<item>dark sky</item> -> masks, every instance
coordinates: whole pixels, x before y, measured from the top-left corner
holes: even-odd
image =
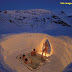
[[[72,2],[72,0],[0,0],[0,10],[21,10],[34,9],[45,9],[50,10],[56,12],[58,12],[62,10],[66,12],[68,14],[72,14],[72,5],[60,5],[60,2]]]

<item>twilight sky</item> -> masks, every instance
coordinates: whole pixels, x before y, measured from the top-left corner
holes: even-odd
[[[21,10],[34,9],[43,9],[52,10],[50,11],[58,12],[62,10],[66,12],[68,14],[72,15],[72,5],[61,5],[60,2],[72,2],[72,0],[0,0],[0,10]]]

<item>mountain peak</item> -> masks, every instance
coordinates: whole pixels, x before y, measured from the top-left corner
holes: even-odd
[[[6,10],[1,12],[8,13],[26,13],[34,15],[38,15],[47,14],[52,14],[53,12],[48,10],[42,9],[32,9],[28,10]]]
[[[52,12],[48,10],[42,9],[33,9],[29,10],[26,10],[27,12],[37,14],[51,14]]]

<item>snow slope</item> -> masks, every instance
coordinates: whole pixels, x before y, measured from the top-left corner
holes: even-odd
[[[19,34],[9,35],[5,37],[5,35],[2,39],[1,37],[0,43],[1,55],[4,62],[4,63],[2,62],[5,68],[10,72],[11,72],[12,69],[12,72],[23,72],[23,71],[27,72],[31,72],[29,69],[19,62],[16,58],[17,55],[27,52],[32,51],[33,47],[34,48],[38,49],[38,51],[41,51],[41,48],[43,43],[43,41],[44,43],[47,38],[51,46],[51,55],[50,59],[51,58],[50,62],[47,63],[38,70],[35,72],[62,72],[66,66],[72,62],[72,38],[66,36],[54,37],[46,34],[36,33],[22,33],[24,34]]]
[[[58,13],[58,14],[48,10],[40,9],[34,9],[30,10],[21,10],[7,11],[9,10],[0,12],[0,34],[4,34],[15,33],[21,33],[25,32],[34,33],[45,33],[50,35],[57,36],[63,35],[68,36],[66,35],[72,36],[71,31],[72,33],[72,18],[71,16],[67,16],[64,12]]]

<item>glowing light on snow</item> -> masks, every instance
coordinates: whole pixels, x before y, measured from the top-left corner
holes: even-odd
[[[49,38],[45,38],[41,41],[40,45],[38,45],[37,49],[38,53],[42,55],[42,52],[44,48],[43,47],[43,43],[45,43],[45,41]],[[49,41],[51,48],[51,49],[50,53],[46,53],[46,57],[48,57],[52,55],[53,53],[53,49],[51,43]],[[44,51],[43,56],[45,56],[45,52]]]
[[[46,53],[46,57],[50,56],[51,54]],[[39,52],[37,53],[42,55],[42,52]],[[45,56],[45,53],[43,53],[43,56]]]

